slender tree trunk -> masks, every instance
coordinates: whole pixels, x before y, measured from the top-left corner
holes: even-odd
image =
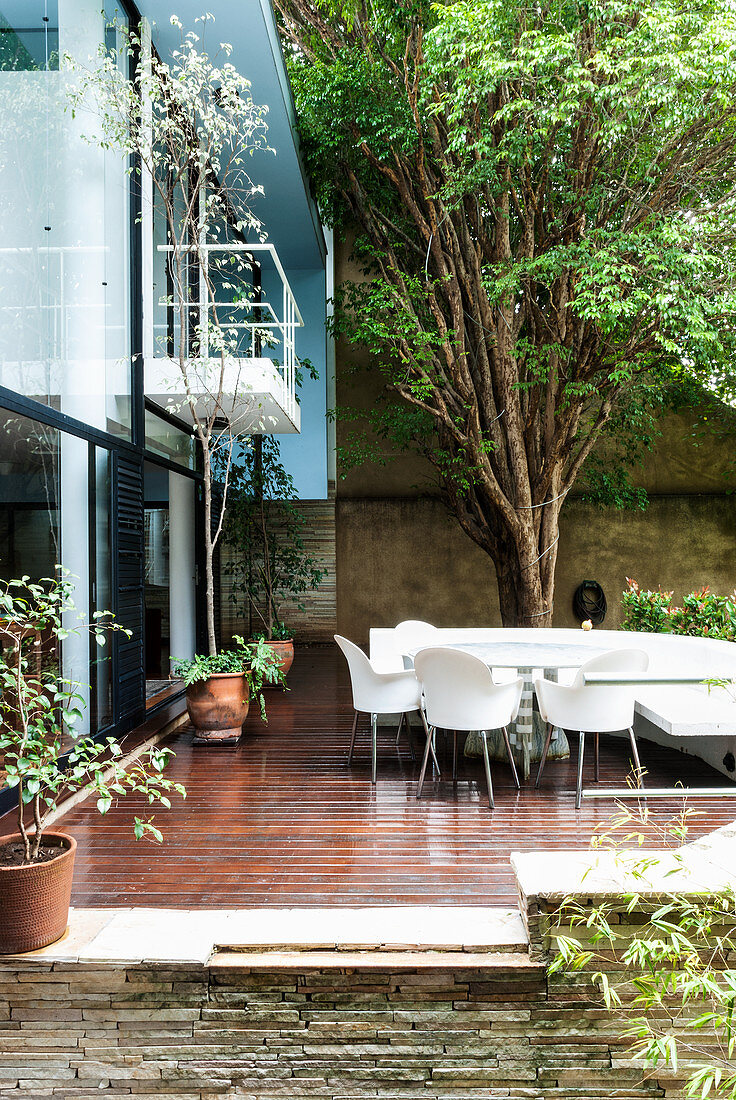
[[[209,656],[215,656],[217,652],[215,625],[214,604],[215,597],[212,534],[212,472],[209,461],[209,455],[205,454],[204,482],[205,566],[206,596],[206,619]]]
[[[22,739],[21,744],[21,755],[28,738],[28,717],[25,707],[23,688],[22,632],[14,638],[16,649],[14,672],[18,711],[21,724]],[[18,803],[17,814],[18,830],[22,838],[24,846],[24,862],[28,863],[31,859],[31,842],[25,823],[25,805],[23,801],[23,794],[24,784],[21,780],[18,786]]]
[[[270,538],[265,513],[264,489],[263,448],[263,438],[260,434],[255,436],[254,443],[254,461],[255,483],[260,529],[260,534],[262,542],[264,593],[266,604],[265,612],[267,633],[268,640],[273,638],[274,615],[273,600],[273,591],[270,554]]]

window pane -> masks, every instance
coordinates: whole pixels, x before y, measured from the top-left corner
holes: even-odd
[[[59,432],[30,419],[0,410],[0,575],[6,580],[29,575],[33,580],[53,576],[55,565],[60,559],[59,462]]]
[[[173,462],[191,469],[195,469],[195,440],[193,435],[184,432],[147,410],[145,414],[145,445],[147,449]]]
[[[59,70],[58,0],[4,0],[0,13],[0,71],[28,71]]]
[[[58,432],[27,418],[0,409],[0,578],[7,580],[29,575],[32,581],[53,576],[56,563],[60,560],[60,525],[59,492],[60,444]],[[59,654],[55,640],[49,632],[41,632],[40,645],[34,649],[34,672],[41,673],[45,667],[58,672]],[[0,647],[9,644],[0,620]],[[4,718],[12,724],[14,720],[9,711]],[[12,697],[5,701],[12,707]],[[0,776],[2,772],[2,762],[0,758]]]
[[[95,565],[93,589],[95,610],[100,612],[113,610],[112,571],[111,488],[111,454],[105,448],[95,448],[95,544]],[[98,647],[94,641],[91,645],[92,659],[94,663],[95,705],[95,725],[98,730],[110,725],[114,719],[113,709],[111,663],[111,646],[109,641],[105,647]]]
[[[118,150],[102,150],[86,139],[98,125],[93,110],[78,112],[75,118],[67,107],[71,76],[57,69],[60,50],[84,64],[93,64],[100,44],[117,34],[109,29],[114,9],[101,13],[99,0],[70,0],[63,5],[61,21],[57,20],[57,5],[49,0],[31,0],[9,4],[0,0],[0,40],[0,110],[4,122],[0,132],[0,384],[96,427],[124,437],[130,436],[131,406],[129,183],[124,159]]]

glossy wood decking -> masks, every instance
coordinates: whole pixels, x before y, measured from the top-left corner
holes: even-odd
[[[461,761],[459,782],[428,782],[421,802],[415,797],[419,763],[412,763],[404,742],[399,756],[389,730],[380,736],[378,785],[370,785],[366,725],[351,769],[346,764],[352,717],[347,674],[337,650],[299,650],[290,678],[290,693],[271,692],[267,727],[251,711],[243,741],[236,750],[193,748],[187,728],[170,740],[177,756],[171,772],[188,787],[187,801],[155,815],[165,837],[164,845],[133,841],[131,820],[147,808],[127,801],[100,818],[90,801],[69,813],[62,823],[79,841],[73,903],[82,906],[214,907],[439,904],[515,904],[516,896],[508,855],[514,850],[586,847],[595,829],[610,820],[615,807],[609,802],[586,802],[578,813],[574,808],[575,751],[570,761],[549,763],[539,792],[529,785],[515,792],[507,765],[493,765],[497,810],[489,812],[480,761]],[[640,746],[649,784],[660,787],[681,780],[697,785],[724,785],[724,778],[697,761],[645,742]],[[629,767],[626,744],[604,737],[601,749],[601,783],[606,786],[622,783]],[[691,838],[731,821],[736,815],[736,800],[700,800]],[[656,843],[655,825],[673,817],[681,803],[656,803],[651,836]]]

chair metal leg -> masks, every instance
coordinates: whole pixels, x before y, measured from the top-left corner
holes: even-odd
[[[411,725],[408,713],[401,713],[399,719],[399,723],[397,729],[396,744],[398,749],[399,745],[402,728],[406,730],[407,741],[412,761],[415,761],[415,755],[412,734]]]
[[[434,738],[429,736],[429,728],[427,724],[426,717],[423,708],[420,712],[427,740],[430,744],[430,749],[438,777],[441,776],[441,771],[438,760],[435,747]]]
[[[599,733],[597,730],[595,733],[594,749],[595,763],[595,783],[599,782],[600,777],[599,758]]]
[[[457,755],[458,757],[457,748],[457,730],[453,730],[453,760],[452,777],[454,782],[457,778]]]
[[[643,774],[640,761],[636,739],[633,728],[632,726],[628,730],[637,777],[637,785],[639,788],[643,788]]]
[[[483,747],[484,761],[487,782],[489,805],[492,811],[494,808],[494,800],[490,764],[487,741],[487,731],[481,731],[481,735]]]
[[[584,731],[579,731],[579,753],[577,778],[576,801],[576,809],[580,809],[582,798],[583,763],[584,759],[584,743],[585,735]]]
[[[507,727],[503,727],[502,730],[504,739],[509,761],[512,771],[513,776],[517,789],[520,789],[520,783],[512,751]]]
[[[426,721],[426,717],[422,714],[426,735],[426,743],[416,796],[418,799],[421,797],[430,751],[433,751],[433,744],[435,732],[435,727],[428,728]]]
[[[535,784],[535,788],[539,787],[540,782],[545,765],[551,741],[553,731],[553,727],[552,723],[547,723],[547,728],[545,741],[542,754],[540,761],[537,778]]]
[[[355,710],[352,728],[352,733],[347,763],[350,766],[352,759],[356,737],[359,713]]]
[[[371,714],[371,729],[372,751],[372,777],[371,781],[375,785],[376,781],[377,763],[377,714]]]
[[[436,750],[436,728],[433,726],[433,736],[431,740],[431,752],[435,768],[437,772],[437,776],[441,777],[441,771]]]

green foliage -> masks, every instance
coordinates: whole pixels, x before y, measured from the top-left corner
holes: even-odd
[[[626,630],[676,634],[736,641],[736,591],[728,596],[719,596],[711,593],[708,586],[686,595],[681,606],[672,605],[674,591],[642,590],[634,579],[627,578],[628,587],[621,597],[624,614],[622,629]]]
[[[500,564],[506,592],[534,588],[551,605],[557,514],[531,511],[565,498],[590,461],[584,492],[598,503],[641,508],[647,499],[628,474],[656,439],[656,422],[676,388],[688,381],[697,404],[706,394],[728,402],[736,395],[736,28],[731,7],[716,0],[591,0],[555,0],[537,7],[520,0],[458,0],[450,4],[352,0],[278,0],[306,161],[328,219],[354,238],[358,271],[335,295],[335,331],[346,347],[359,349],[375,404],[362,416],[372,439],[349,436],[343,459],[386,458],[409,446],[429,460],[464,529]],[[521,565],[521,558],[539,560],[539,575]]]
[[[651,887],[652,875],[658,882],[686,869],[679,851],[661,855],[636,851],[651,842],[640,826],[652,827],[645,811],[640,817],[624,809],[594,846],[616,850],[615,865],[636,887],[615,899],[592,904],[571,896],[564,900],[556,917],[556,927],[579,930],[577,935],[555,935],[550,975],[586,971],[599,990],[602,1002],[623,1027],[622,1037],[629,1041],[629,1055],[638,1061],[647,1077],[664,1069],[686,1080],[685,1095],[703,1100],[708,1096],[732,1100],[736,1097],[736,969],[731,965],[736,954],[736,895],[731,885],[711,894],[684,893]],[[686,811],[679,820],[661,830],[665,844],[681,844],[687,837],[692,811]]]
[[[38,856],[46,823],[61,801],[78,792],[95,795],[98,811],[104,814],[118,798],[132,793],[169,808],[171,791],[185,797],[184,787],[161,774],[174,754],[168,749],[153,746],[126,767],[120,743],[112,736],[100,741],[79,732],[78,727],[83,718],[84,699],[77,684],[59,674],[55,659],[51,666],[38,668],[37,651],[46,639],[58,644],[85,631],[102,647],[111,633],[121,631],[130,637],[130,632],[116,623],[110,611],[95,612],[92,622],[86,622],[73,603],[74,585],[67,572],[58,567],[56,576],[34,582],[27,576],[0,583],[0,612],[5,646],[0,657],[0,753],[4,752],[5,785],[18,791],[18,827],[25,845],[25,860],[32,863]],[[135,837],[150,836],[160,841],[162,836],[151,819],[134,818]],[[24,812],[27,806],[33,813],[33,827],[26,824]],[[67,738],[73,741],[69,751]]]
[[[291,641],[293,638],[293,633],[285,622],[274,620],[269,636],[267,638],[267,632],[263,630],[254,631],[252,636],[254,641]]]
[[[613,409],[600,445],[591,454],[581,474],[582,499],[602,507],[642,510],[646,508],[649,500],[645,489],[632,485],[632,474],[635,469],[644,467],[648,455],[661,435],[661,419],[666,413],[702,400],[702,393],[692,384],[686,386],[673,380],[667,373],[650,371],[635,380]]]
[[[732,247],[733,243],[731,90],[736,82],[736,37],[731,15],[718,3],[701,2],[684,8],[673,0],[606,0],[584,5],[556,0],[538,21],[525,3],[467,0],[447,5],[414,4],[397,6],[384,0],[363,13],[363,35],[335,54],[330,42],[313,42],[315,57],[294,53],[290,64],[306,153],[323,201],[338,224],[352,223],[355,215],[341,193],[346,165],[359,176],[365,195],[390,222],[386,233],[396,247],[403,232],[401,284],[381,273],[367,286],[348,284],[337,299],[353,341],[381,355],[398,343],[395,326],[413,330],[411,355],[421,362],[427,345],[447,339],[430,318],[424,248],[402,202],[373,162],[388,163],[395,157],[426,158],[448,208],[480,199],[484,219],[496,219],[495,203],[510,193],[521,195],[524,176],[529,173],[542,198],[553,193],[548,226],[536,225],[542,250],[483,265],[491,304],[534,287],[541,300],[563,276],[575,287],[569,309],[581,320],[590,320],[612,340],[602,376],[630,380],[636,368],[664,362],[682,372],[684,361],[712,381],[715,362],[728,366],[719,352],[732,347],[733,334],[720,328],[724,308],[733,313]],[[715,157],[700,191],[693,181],[674,207],[646,208],[646,200],[674,168],[682,136],[692,143],[687,168],[700,145]],[[447,119],[447,159],[431,147],[431,130],[419,131],[403,86],[407,37],[417,24],[422,27],[422,49],[413,71],[422,116]],[[619,360],[614,351],[652,309],[660,331],[643,359]],[[549,364],[550,342],[523,328],[516,347],[531,369],[522,384],[541,379]],[[582,116],[590,119],[594,158],[585,184],[572,172]],[[381,258],[372,242],[362,236],[356,245],[368,268]],[[348,20],[352,5],[336,2],[325,5],[333,22]],[[513,243],[524,230],[520,212],[512,206],[509,216]],[[714,300],[707,289],[726,276],[723,295]],[[575,349],[560,345],[557,350],[568,360]],[[697,223],[687,217],[687,209],[698,210]],[[723,392],[733,383],[728,368]],[[533,348],[545,353],[533,364]],[[576,233],[566,229],[577,218]]]
[[[280,608],[283,601],[298,597],[318,587],[325,575],[305,549],[302,533],[305,521],[297,503],[293,479],[281,463],[279,443],[273,436],[256,437],[250,448],[244,449],[233,459],[231,474],[231,502],[226,537],[235,552],[231,566],[232,596],[235,606],[259,625],[252,634],[267,640],[290,639],[292,635],[283,621]]]
[[[172,659],[172,671],[174,676],[182,679],[187,687],[195,683],[205,681],[216,674],[244,674],[248,688],[250,700],[257,700],[263,722],[267,721],[263,689],[266,684],[286,684],[279,665],[279,660],[263,641],[245,642],[242,637],[234,635],[235,648],[223,650],[214,655],[198,654],[191,659]]]

